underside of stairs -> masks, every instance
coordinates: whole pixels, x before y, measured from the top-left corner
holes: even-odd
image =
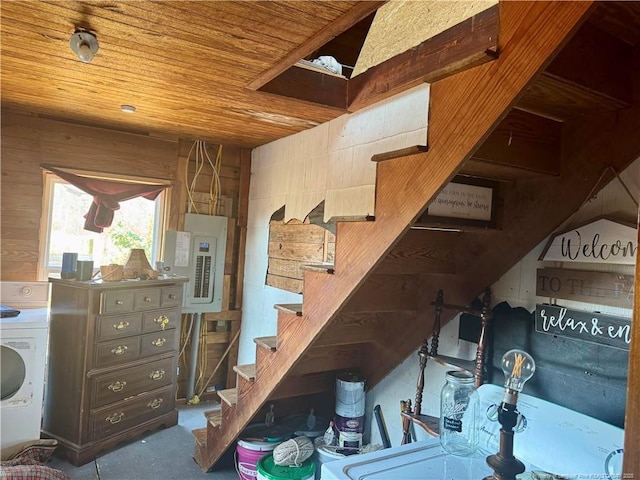
[[[236,366],[237,388],[220,392],[221,410],[208,416],[206,427],[196,431],[195,459],[205,472],[210,470],[254,418],[264,419],[265,405],[306,397],[332,404],[336,372],[354,368],[366,376],[368,389],[379,382],[431,334],[433,319],[431,303],[442,288],[449,303],[467,305],[577,210],[595,190],[611,178],[601,174],[609,167],[619,171],[640,155],[640,118],[638,78],[638,48],[595,26],[590,19],[598,10],[587,2],[508,2],[500,5],[499,57],[491,62],[438,81],[431,86],[428,151],[380,162],[377,171],[375,221],[337,223],[335,263],[305,270],[303,304],[278,305],[277,336],[256,338],[256,364]],[[413,228],[431,200],[456,174],[496,180],[497,228],[457,228],[452,231]],[[455,314],[443,313],[443,323]]]

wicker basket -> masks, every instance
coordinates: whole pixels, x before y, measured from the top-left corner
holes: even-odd
[[[123,277],[123,265],[112,264],[100,266],[100,270],[101,276],[103,281],[121,281]]]

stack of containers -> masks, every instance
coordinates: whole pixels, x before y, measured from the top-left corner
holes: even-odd
[[[357,449],[362,446],[362,439],[364,431],[365,413],[365,382],[363,378],[356,373],[350,372],[345,372],[338,375],[336,379],[336,407],[335,426],[338,433],[338,446],[342,448],[350,448]]]
[[[280,442],[275,442],[261,441],[256,439],[248,440],[239,439],[237,443],[236,451],[237,457],[237,469],[240,480],[255,480],[257,476],[257,465],[259,460],[266,455],[270,454]]]

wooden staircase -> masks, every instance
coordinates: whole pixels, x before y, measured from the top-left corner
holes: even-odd
[[[449,303],[468,304],[566,219],[585,201],[607,164],[620,170],[640,154],[640,116],[637,84],[626,100],[606,94],[575,78],[551,61],[563,46],[567,45],[558,58],[572,62],[570,39],[591,11],[589,2],[507,2],[501,6],[499,59],[432,84],[429,129],[429,151],[378,163],[375,222],[338,222],[335,264],[305,269],[303,305],[278,305],[278,336],[256,338],[256,365],[236,366],[237,388],[220,392],[221,410],[208,419],[206,428],[195,430],[195,461],[208,472],[253,418],[264,419],[262,408],[267,402],[315,394],[333,395],[336,371],[357,368],[367,379],[367,387],[374,386],[430,335],[433,319],[430,303],[439,289],[445,290]],[[458,173],[500,179],[501,228],[452,232],[409,229],[440,189]],[[589,108],[557,108],[558,95],[566,104],[573,93]],[[586,24],[588,35],[594,25]]]

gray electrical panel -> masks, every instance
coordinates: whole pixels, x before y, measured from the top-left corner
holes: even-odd
[[[222,301],[228,217],[191,214],[185,214],[185,231],[166,231],[164,257],[165,274],[189,277],[189,281],[184,284],[183,301],[183,313],[194,313],[217,312],[222,311]]]

